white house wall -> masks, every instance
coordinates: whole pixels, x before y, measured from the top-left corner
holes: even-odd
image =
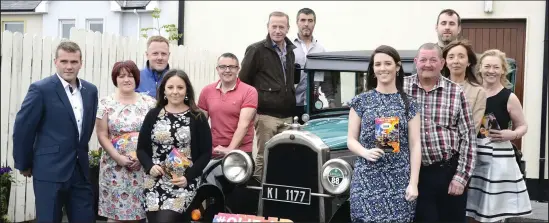
[[[161,14],[157,24],[155,20],[153,20],[152,16],[152,12],[139,12],[140,22],[140,28],[152,27],[156,27],[161,26],[168,24],[175,24],[177,27],[178,21],[178,1],[159,1],[158,7],[161,11]],[[136,36],[137,29],[138,25],[137,21],[137,17],[134,13],[130,12],[124,12],[121,17],[121,27],[120,35],[125,36]],[[148,34],[151,35],[156,35],[155,31],[149,31]],[[166,36],[168,35],[164,32],[161,34]]]
[[[58,37],[60,32],[59,19],[75,19],[75,24],[77,28],[86,29],[86,19],[103,19],[104,24],[103,29],[106,32],[110,32],[114,34],[118,34],[120,30],[120,13],[111,11],[110,8],[110,1],[49,1],[48,12],[43,18],[43,32],[44,36]]]
[[[11,14],[13,15],[7,14],[2,14],[1,17],[1,21],[3,22],[16,21],[24,21],[25,23],[25,32],[40,36],[42,35],[42,15],[40,14]]]
[[[125,12],[126,13],[122,13],[121,19],[120,34],[121,36],[136,37],[140,36],[140,31],[138,35],[138,29],[149,27],[153,27],[153,22],[152,13],[150,12],[142,12],[137,15],[133,13]],[[138,24],[138,15],[139,17],[139,23],[141,24]]]
[[[103,19],[104,24],[103,31],[120,36],[126,36],[137,37],[138,22],[137,17],[133,12],[119,12],[111,11],[111,1],[48,1],[48,13],[43,15],[42,31],[45,36],[51,36],[55,37],[59,36],[59,19],[75,19],[76,27],[86,29],[86,19]],[[177,25],[178,1],[160,1],[158,6],[161,10],[161,14],[159,21],[159,26],[172,23]],[[143,12],[139,9],[141,28],[146,27],[156,27],[157,23],[153,23],[152,12]]]
[[[165,1],[161,0],[163,1],[159,1],[159,9],[161,10],[161,14],[159,20],[158,19],[160,26],[168,24],[173,24],[178,25],[178,12],[179,1]],[[208,11],[204,11],[205,15],[209,14],[209,12]],[[185,13],[189,10],[185,9]],[[164,36],[167,33],[163,33]],[[191,2],[189,1],[184,1],[187,2]]]
[[[545,1],[494,1],[492,14],[484,13],[484,1],[428,1],[424,2],[412,1],[389,1],[383,2],[363,1],[220,1],[185,1],[185,45],[224,52],[233,52],[241,59],[247,46],[266,37],[267,33],[266,25],[269,13],[276,10],[286,12],[290,17],[290,36],[295,37],[297,32],[296,25],[296,12],[303,7],[313,8],[317,15],[317,24],[313,35],[330,51],[345,50],[360,50],[373,49],[382,44],[390,45],[400,50],[415,49],[425,42],[433,42],[437,40],[435,29],[437,15],[442,9],[451,8],[457,11],[464,18],[527,18],[526,37],[526,50],[525,67],[524,110],[529,127],[529,131],[522,141],[527,167],[528,178],[537,178],[538,168],[540,129],[541,100],[544,22]],[[175,24],[178,18],[176,13],[170,19]]]

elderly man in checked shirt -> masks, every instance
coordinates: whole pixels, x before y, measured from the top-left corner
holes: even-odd
[[[420,107],[422,124],[421,128],[422,160],[418,187],[419,193],[416,210],[416,222],[465,222],[466,195],[465,188],[475,164],[476,154],[476,143],[475,126],[473,121],[471,109],[467,103],[464,92],[457,84],[442,76],[440,72],[445,64],[440,47],[432,43],[425,43],[419,49],[415,61],[417,68],[417,74],[405,77],[404,84],[405,91],[415,99]]]

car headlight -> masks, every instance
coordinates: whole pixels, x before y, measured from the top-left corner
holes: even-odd
[[[310,120],[310,116],[309,115],[305,113],[306,114],[303,114],[301,118],[304,123],[308,122]]]
[[[233,150],[227,154],[223,159],[222,164],[222,168],[223,174],[227,180],[233,183],[238,184],[245,182],[252,176],[253,172],[253,162],[250,156],[244,152],[240,150]]]
[[[323,165],[321,173],[321,182],[324,189],[330,193],[336,195],[342,194],[349,189],[353,172],[352,166],[347,162],[339,158],[335,158],[337,159],[332,159],[328,161]]]

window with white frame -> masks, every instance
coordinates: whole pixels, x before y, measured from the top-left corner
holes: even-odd
[[[98,32],[103,33],[103,19],[88,19],[86,20],[87,26],[86,24],[87,29],[93,32]]]
[[[62,38],[70,39],[70,29],[73,27],[75,27],[75,20],[73,19],[60,19],[59,22],[59,36]]]
[[[6,31],[6,30],[11,32],[13,33],[18,32],[23,34],[25,33],[24,26],[24,22],[22,21],[4,21],[3,23],[2,21],[3,30]]]

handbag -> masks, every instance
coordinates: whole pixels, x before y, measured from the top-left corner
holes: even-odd
[[[523,178],[527,177],[526,176],[525,163],[526,162],[522,160],[523,155],[521,149],[520,151],[514,143],[511,143],[513,147],[515,158],[520,171],[523,175]]]

